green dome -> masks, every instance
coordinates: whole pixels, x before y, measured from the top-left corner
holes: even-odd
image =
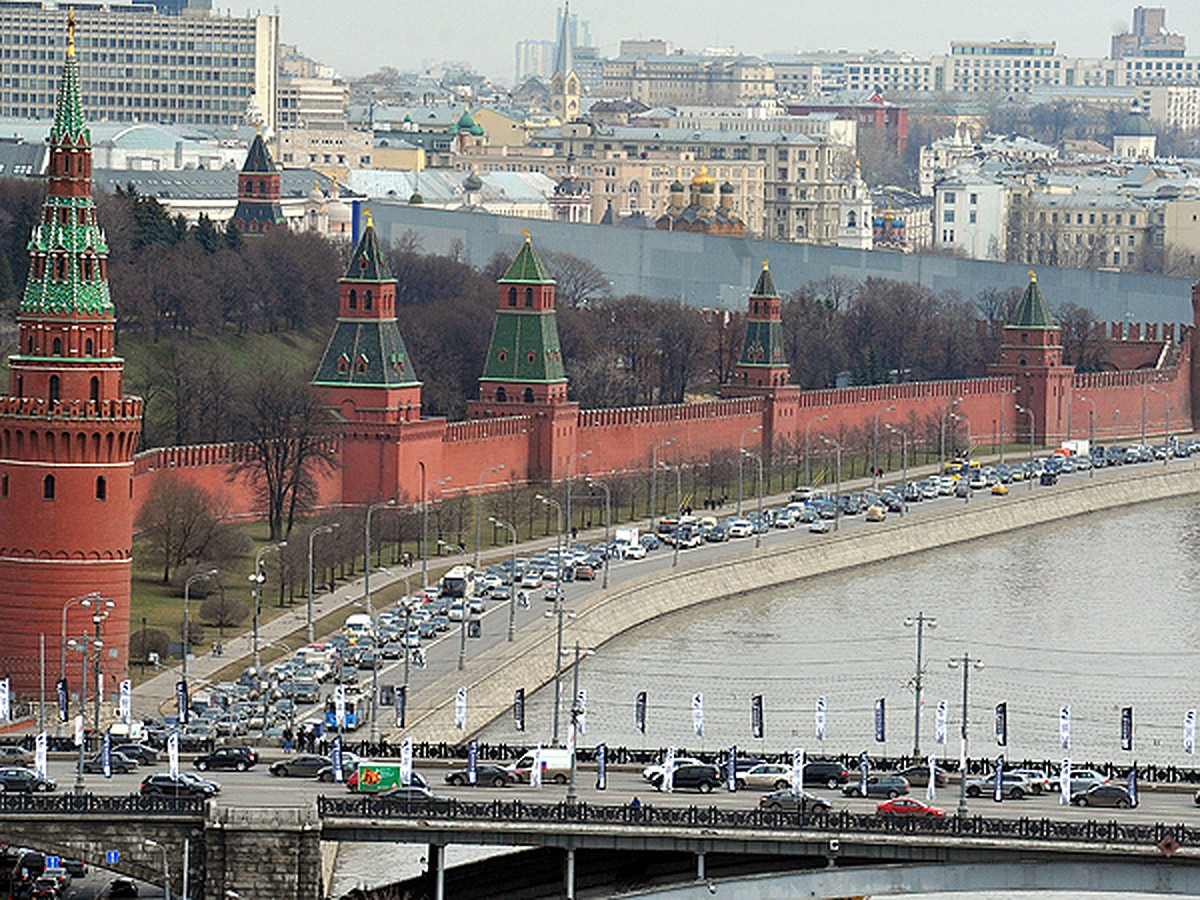
[[[1114,136],[1131,137],[1153,137],[1157,135],[1147,117],[1132,112],[1120,122],[1114,132]]]
[[[463,188],[467,191],[472,192],[476,192],[482,189],[483,185],[482,181],[476,173],[472,171],[463,181]]]
[[[459,129],[469,130],[478,126],[470,114],[468,110],[465,110],[457,122]]]
[[[735,190],[734,186],[730,182],[726,181],[721,186],[719,190],[721,194],[733,194]]]

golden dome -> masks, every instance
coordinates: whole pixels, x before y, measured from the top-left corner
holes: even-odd
[[[698,188],[704,185],[714,185],[714,179],[709,175],[705,166],[702,166],[699,172],[694,177],[692,180],[692,186]]]

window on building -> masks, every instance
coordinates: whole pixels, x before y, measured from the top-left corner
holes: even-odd
[[[969,210],[969,224],[977,224],[977,214],[976,210]]]
[[[9,477],[8,473],[3,473],[0,477],[0,497],[7,498],[9,494]]]
[[[96,480],[95,492],[95,496],[98,501],[105,501],[107,498],[107,482],[105,476],[98,476]]]
[[[946,191],[943,196],[943,200],[945,205],[954,205],[956,201],[955,200],[955,192]]]
[[[55,477],[52,475],[46,475],[43,480],[43,500],[55,500]]]
[[[954,210],[950,209],[945,209],[943,212],[943,221],[946,223],[951,223],[955,222],[955,214]]]
[[[517,307],[517,287],[510,287],[508,290],[508,307]]]
[[[96,376],[92,376],[90,380],[89,389],[89,396],[92,403],[97,403],[99,399],[99,378]]]
[[[60,338],[55,338],[53,341],[53,356],[62,356],[62,342]]]
[[[499,403],[503,403],[507,402],[507,396],[506,391],[504,387],[498,387],[496,390],[496,401]]]
[[[532,287],[527,287],[525,290],[524,304],[525,308],[533,308],[533,299],[534,295]]]
[[[85,355],[88,357],[92,357],[94,354],[94,344],[93,339],[89,338],[85,342]]]
[[[373,300],[371,290],[366,290],[364,296],[364,310],[371,310]]]
[[[534,393],[532,388],[526,388],[523,395],[525,403],[534,403]]]
[[[57,403],[60,399],[60,379],[58,375],[52,375],[49,380],[49,391],[48,395],[50,403]]]
[[[349,309],[353,310],[357,309],[357,293],[355,289],[351,289],[349,293],[349,301],[348,305]]]

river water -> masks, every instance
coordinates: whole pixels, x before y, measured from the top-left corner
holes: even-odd
[[[783,752],[802,746],[812,755],[849,753],[904,754],[912,750],[916,634],[903,620],[922,611],[938,621],[924,636],[925,694],[921,724],[921,750],[957,758],[962,696],[962,668],[950,669],[948,659],[967,654],[983,663],[970,669],[968,719],[972,755],[995,755],[994,708],[1008,704],[1008,758],[1061,759],[1060,706],[1070,704],[1072,759],[1197,764],[1183,749],[1185,712],[1200,705],[1200,673],[1195,666],[1200,620],[1200,509],[1193,498],[1108,511],[717,602],[648,622],[597,649],[580,667],[580,685],[587,693],[586,746],[676,747],[711,751],[735,744],[746,751]],[[519,734],[508,714],[481,733],[481,740],[532,745],[551,736],[553,690],[547,687],[527,698],[527,731]],[[338,868],[343,886],[383,883],[377,848],[342,848]],[[1134,708],[1134,752],[1120,749],[1120,714],[1126,705]],[[935,708],[940,699],[949,702],[948,745],[935,746]],[[750,706],[754,694],[764,695],[764,740],[752,739]],[[825,740],[815,739],[814,707],[819,696],[827,700]],[[875,700],[886,700],[885,743],[875,742]],[[635,728],[635,696],[647,691],[646,733]],[[693,697],[703,694],[703,737],[694,734]],[[1064,893],[1021,894],[1034,900],[1067,900]],[[980,894],[969,900],[997,900],[998,895]],[[569,671],[562,695],[571,695]]]

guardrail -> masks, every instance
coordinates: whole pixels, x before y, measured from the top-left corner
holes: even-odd
[[[89,814],[155,816],[191,816],[202,818],[205,812],[205,799],[189,797],[173,798],[134,794],[123,796],[102,796],[91,794],[32,794],[0,793],[0,815],[7,813],[38,814]]]
[[[858,814],[846,810],[806,813],[761,809],[731,810],[714,807],[607,806],[588,803],[533,804],[521,800],[480,802],[444,798],[434,801],[396,802],[377,797],[338,798],[318,797],[318,814],[323,818],[398,820],[404,819],[478,821],[487,829],[519,824],[606,825],[633,828],[727,829],[734,830],[801,830],[839,834],[909,834],[1057,842],[1102,843],[1153,847],[1168,839],[1187,846],[1200,842],[1200,829],[1180,824],[1135,824],[1112,821],[1070,821],[1041,818],[1000,819],[980,816],[931,818],[904,818]]]

